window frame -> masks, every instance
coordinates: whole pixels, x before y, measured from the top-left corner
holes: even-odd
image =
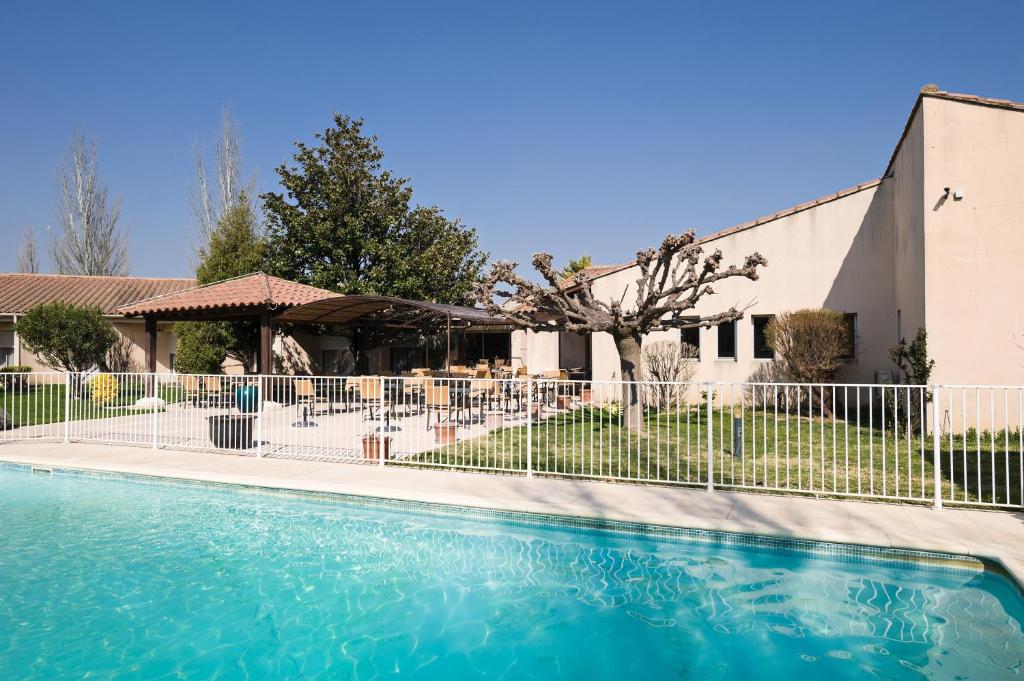
[[[763,314],[761,315],[751,315],[752,341],[752,352],[754,360],[765,361],[771,361],[775,359],[775,353],[768,343],[765,332],[768,324],[777,316],[773,314]],[[759,346],[758,339],[758,321],[765,320],[761,332],[763,344]],[[759,351],[763,352],[766,348],[768,355],[759,354]]]
[[[858,362],[859,348],[859,325],[858,314],[855,312],[843,312],[844,322],[848,325],[850,334],[850,342],[849,353],[842,358],[847,362],[854,363]]]
[[[717,360],[726,361],[738,361],[738,349],[737,326],[736,321],[728,321],[716,325],[716,340]],[[732,341],[731,340],[732,350],[732,355],[722,355],[723,326],[731,329]]]
[[[699,326],[694,328],[686,329],[679,329],[680,335],[679,341],[681,346],[684,344],[688,344],[694,347],[696,351],[695,360],[700,362],[701,356],[701,333],[702,329]],[[696,338],[696,343],[688,343],[686,336],[688,333],[692,333]],[[683,319],[685,322],[698,321],[700,317],[688,317]]]

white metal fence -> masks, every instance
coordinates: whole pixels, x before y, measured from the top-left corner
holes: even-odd
[[[244,455],[584,478],[925,503],[1017,508],[1024,506],[1024,386],[924,386],[848,384],[839,385],[640,382],[632,385],[640,401],[637,409],[624,408],[624,383],[536,378],[228,376],[222,375],[0,373],[0,442],[31,439],[95,442]]]

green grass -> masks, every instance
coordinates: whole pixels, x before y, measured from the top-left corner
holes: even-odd
[[[934,499],[932,436],[907,435],[905,422],[898,432],[836,419],[791,415],[749,408],[736,413],[742,424],[734,437],[732,426],[733,411],[715,409],[712,415],[711,451],[715,485],[796,490],[827,495],[861,494],[876,497],[916,498],[928,503]],[[694,406],[673,411],[647,414],[645,434],[638,436],[621,425],[618,413],[588,406],[568,412],[561,412],[532,424],[532,463],[535,472],[699,484],[707,482],[707,409]],[[1018,505],[1022,503],[1021,484],[1020,432],[972,432],[951,439],[945,434],[940,444],[942,497],[948,500]],[[518,424],[424,453],[413,459],[426,463],[464,467],[488,467],[525,472],[527,428]]]
[[[65,420],[66,396],[66,386],[62,384],[38,385],[27,388],[0,390],[0,406],[8,415],[13,427],[41,425],[59,422]],[[83,420],[115,417],[141,413],[150,413],[152,410],[133,408],[136,401],[145,396],[145,386],[140,382],[123,382],[118,388],[117,396],[111,401],[98,403],[89,398],[87,388],[82,390],[78,396],[73,396],[70,402],[71,420]],[[181,388],[175,385],[158,386],[158,395],[169,403],[182,400]]]

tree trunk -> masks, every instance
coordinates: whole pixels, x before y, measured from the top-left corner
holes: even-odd
[[[636,382],[641,380],[641,337],[637,335],[628,335],[613,338],[619,355],[622,385],[622,396],[623,410],[626,427],[631,431],[637,433],[643,433],[645,429],[644,418],[641,397],[641,386]]]

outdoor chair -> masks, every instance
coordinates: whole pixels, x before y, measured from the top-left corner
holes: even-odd
[[[297,410],[300,416],[303,408],[308,407],[310,416],[316,415],[316,405],[318,398],[313,380],[308,378],[300,378],[293,381],[294,391]]]
[[[183,403],[191,402],[194,407],[198,407],[201,393],[201,383],[199,377],[192,375],[182,374],[178,376],[178,381],[183,393]]]
[[[359,384],[360,402],[366,409],[367,414],[370,420],[375,419],[375,409],[379,411],[383,410],[386,417],[389,411],[394,416],[394,406],[386,391],[382,391],[382,382],[380,378],[374,377],[360,378]]]
[[[208,406],[224,406],[227,396],[222,387],[221,377],[217,376],[207,376],[203,378],[203,391],[205,395],[205,401]]]
[[[455,423],[457,423],[459,415],[462,410],[462,406],[458,400],[453,404],[450,385],[447,381],[440,384],[431,382],[424,387],[427,422],[427,430],[432,429],[431,413],[435,414],[437,422],[440,423],[442,413],[445,414],[445,421],[452,421],[452,414],[455,414]]]

